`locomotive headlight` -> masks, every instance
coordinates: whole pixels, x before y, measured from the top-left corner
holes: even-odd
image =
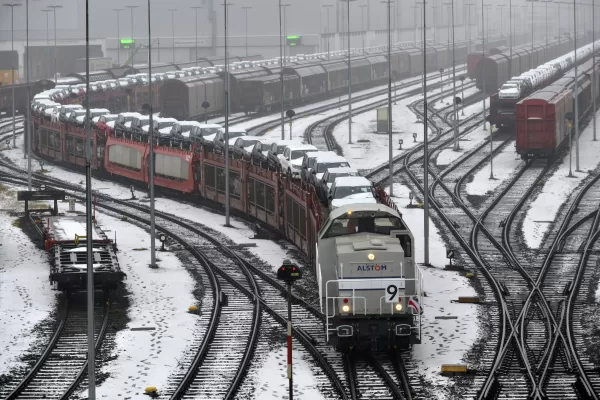
[[[401,303],[397,303],[395,306],[395,310],[398,312],[402,311],[403,307]]]
[[[376,258],[374,253],[369,253],[367,256],[368,260],[372,261],[376,260],[374,259]]]
[[[342,311],[346,313],[348,313],[350,310],[350,306],[346,304],[345,303],[342,307]]]

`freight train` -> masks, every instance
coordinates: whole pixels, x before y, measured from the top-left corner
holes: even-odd
[[[593,49],[600,47],[600,40],[594,44],[588,44],[566,54],[528,71],[516,77],[513,77],[502,86],[498,93],[493,94],[490,98],[490,113],[488,118],[489,122],[498,126],[515,126],[515,112],[516,104],[530,94],[539,89],[552,83],[575,65],[575,59],[579,63],[583,62],[592,57]]]
[[[153,66],[153,109],[180,118],[201,120],[213,115],[222,115],[224,111],[224,95],[225,73],[222,66],[207,60],[196,66],[192,63],[178,64],[158,64]],[[291,106],[309,101],[317,100],[343,93],[347,90],[347,52],[333,52],[329,54],[300,55],[286,59],[284,70],[285,92],[285,103]],[[279,83],[281,67],[277,60],[240,61],[230,64],[230,75],[231,109],[235,112],[264,112],[281,107],[281,93]],[[149,102],[148,65],[134,65],[90,73],[90,103],[95,108],[107,108],[116,113],[143,109]],[[387,53],[382,46],[365,51],[352,50],[352,85],[356,88],[373,86],[385,82],[387,75]],[[423,57],[421,48],[406,43],[395,45],[392,57],[392,69],[397,80],[423,73]],[[50,100],[62,103],[76,102],[85,89],[85,75],[80,73],[60,78]],[[442,45],[432,45],[427,48],[427,70],[429,72],[452,66],[452,51]],[[12,96],[11,87],[0,87],[0,111],[10,110],[12,106]],[[465,63],[470,45],[478,45],[474,42],[456,42],[456,64]],[[30,84],[31,96],[47,89],[54,88],[55,82],[44,80]],[[27,85],[20,85],[16,88],[17,110],[25,110]]]
[[[318,259],[318,245],[322,249],[345,242],[344,259],[320,261],[319,270],[321,293],[326,293],[324,313],[330,301],[338,301],[329,296],[326,286],[334,285],[337,294],[351,303],[340,306],[341,314],[332,320],[334,328],[327,324],[328,343],[341,350],[360,348],[374,351],[401,348],[420,343],[421,337],[420,315],[417,304],[420,298],[421,274],[414,260],[414,241],[396,206],[381,187],[374,188],[379,203],[366,205],[355,204],[355,214],[351,206],[343,206],[335,210],[326,218],[327,210],[321,204],[313,187],[288,177],[276,170],[252,164],[245,159],[232,158],[229,162],[230,205],[233,210],[280,233],[302,250],[313,263]],[[178,195],[186,195],[211,203],[221,205],[225,204],[225,159],[215,148],[182,136],[178,138],[157,138],[155,145],[155,183],[160,189]],[[92,137],[92,166],[96,174],[148,185],[149,180],[149,139],[147,133],[108,129],[102,130],[95,127]],[[68,123],[53,122],[34,111],[33,148],[38,155],[56,162],[76,167],[84,164],[85,132],[81,126]],[[370,282],[371,286],[379,284],[381,294],[393,285],[395,294],[393,301],[379,302],[370,297],[362,308],[359,303],[364,299],[364,273],[349,274],[343,282],[333,282],[328,278],[334,270],[333,261],[338,267],[373,271],[385,279]],[[335,323],[339,318],[344,318],[344,324]]]
[[[499,90],[501,86],[511,78],[565,54],[573,50],[573,40],[560,38],[545,43],[538,43],[514,46],[512,52],[512,59],[509,52],[505,52],[484,57],[476,65],[476,87],[481,90],[490,95],[495,93]],[[577,43],[584,44],[592,43],[592,33],[578,36]]]
[[[566,116],[569,111],[575,114],[574,105],[575,71],[571,70],[552,84],[537,91],[519,102],[516,107],[516,151],[524,159],[535,157],[553,157],[560,148],[568,143],[569,127]],[[578,120],[572,123],[579,123],[589,115],[593,104],[592,75],[596,85],[600,84],[600,64],[593,65],[593,61],[589,60],[578,68],[577,84],[579,88],[577,96],[578,106]],[[600,94],[600,90],[596,86],[596,95]]]

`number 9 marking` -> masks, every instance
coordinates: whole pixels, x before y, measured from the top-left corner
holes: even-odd
[[[398,288],[394,285],[389,285],[386,290],[386,291],[390,296],[388,302],[392,302],[396,297],[396,296],[398,293]]]

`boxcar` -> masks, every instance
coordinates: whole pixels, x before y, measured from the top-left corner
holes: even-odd
[[[534,156],[550,156],[561,145],[566,135],[567,129],[565,117],[566,112],[572,111],[572,99],[570,93],[560,85],[551,85],[535,93],[517,104],[516,119],[516,151],[523,158]]]
[[[162,111],[165,116],[172,117],[180,120],[191,119],[203,119],[209,115],[220,114],[224,112],[225,99],[224,98],[224,82],[222,78],[213,74],[207,74],[203,75],[191,76],[181,78],[169,79],[163,85],[161,92]],[[202,104],[206,101],[211,105],[208,109],[203,109]]]
[[[482,58],[477,65],[477,79],[476,84],[477,88],[488,94],[494,93],[503,84],[510,78],[509,63],[509,57],[504,54],[498,54],[488,57]]]
[[[334,61],[332,62],[321,63],[322,67],[326,70],[328,78],[328,92],[335,92],[340,91],[348,87],[347,63],[343,61]]]
[[[301,101],[309,101],[313,99],[326,94],[328,89],[327,83],[328,81],[328,71],[321,65],[309,64],[293,66],[284,68],[284,75],[294,75],[298,77],[301,91]]]
[[[239,102],[240,111],[247,112],[268,112],[278,108],[281,103],[281,88],[279,75],[269,75],[265,76],[242,80],[238,83],[239,95]],[[301,99],[300,82],[298,75],[284,75],[284,90],[286,102],[293,104]]]
[[[374,55],[372,56],[368,56],[367,59],[371,65],[371,81],[378,81],[384,79],[388,77],[388,62],[386,57],[382,55]]]

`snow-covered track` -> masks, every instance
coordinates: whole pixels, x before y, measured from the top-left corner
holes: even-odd
[[[183,231],[187,230],[186,238],[198,236],[204,245],[185,239],[180,242],[184,247],[201,252],[207,250],[207,246],[220,253],[223,261],[216,263],[209,259],[207,264],[219,278],[242,293],[252,304],[256,303],[282,326],[286,327],[285,309],[286,299],[284,287],[276,281],[243,259],[233,251],[202,230],[202,226],[195,226],[169,214],[157,212],[157,230],[164,232],[172,238],[178,238]],[[323,325],[323,318],[319,311],[297,296],[294,296],[294,335],[311,355],[324,373],[320,388],[324,392],[334,393],[345,400],[347,396],[341,355],[326,344]],[[117,200],[97,192],[98,207],[139,222],[149,226],[148,207]],[[67,190],[72,197],[82,200],[80,188],[46,176],[35,174],[34,185],[44,184]],[[244,275],[251,274],[257,278],[260,294],[254,293],[240,278],[240,270],[246,271]],[[240,365],[234,369],[230,368],[237,375],[231,381],[240,384],[248,365]],[[242,358],[244,363],[248,364],[252,358],[250,351],[254,346],[248,346],[248,352]],[[17,172],[23,173],[16,168],[0,163],[6,168],[10,168]],[[13,180],[16,178],[7,178],[0,175],[0,180]],[[234,394],[235,388],[231,385],[229,393]],[[224,259],[223,254],[230,260]],[[212,258],[209,254],[206,258]]]
[[[335,141],[333,137],[333,132],[336,126],[349,118],[347,111],[338,113],[325,119],[318,121],[312,124],[305,130],[304,137],[307,142],[314,145],[320,150],[327,151],[335,151],[341,154],[341,147]],[[377,109],[388,104],[388,99],[384,99],[365,105],[353,108],[352,112],[353,116]],[[392,95],[392,100],[403,100],[417,95],[421,92],[421,88],[416,88],[396,95]],[[467,85],[468,89],[475,84]],[[471,97],[479,98],[479,94]]]
[[[581,337],[581,313],[587,297],[587,288],[581,289],[589,266],[595,266],[599,256],[593,250],[600,235],[600,214],[598,204],[600,197],[600,175],[597,174],[582,187],[564,214],[564,219],[555,233],[554,239],[543,263],[536,284],[543,285],[541,289],[554,302],[559,321],[557,329],[564,335],[553,335],[544,358],[540,362],[538,368],[540,372],[540,385],[537,395],[553,398],[565,398],[565,387],[572,387],[577,398],[598,399],[600,391],[600,375],[592,362],[581,356],[583,344]]]
[[[450,129],[445,131],[440,128],[434,127],[436,130],[436,135],[429,139],[429,150],[430,154],[444,149],[453,142],[453,131]],[[393,175],[397,176],[405,170],[405,159],[409,156],[413,156],[413,151],[417,151],[421,152],[418,160],[423,159],[422,150],[424,145],[421,143],[409,150],[403,153],[393,159]],[[388,184],[389,168],[389,164],[385,163],[367,173],[365,177],[371,180],[377,185],[384,186]],[[463,132],[458,137],[464,136],[477,126],[478,115],[474,115],[458,122],[458,126],[463,128]],[[422,118],[424,114],[423,100],[417,100],[408,107]],[[479,94],[470,96],[468,101],[474,101],[478,98]],[[432,109],[429,105],[428,110]]]
[[[410,390],[407,396],[404,391],[405,386],[401,386],[394,377],[396,373],[394,366],[391,361],[389,355],[381,354],[376,358],[372,354],[366,353],[352,353],[344,355],[344,360],[349,378],[350,390],[354,395],[353,398],[381,399],[398,399],[400,400],[411,399],[411,395]]]
[[[35,365],[10,393],[0,393],[6,400],[27,399],[66,399],[74,392],[85,375],[87,370],[87,306],[85,301],[76,301],[72,299],[64,301],[63,318],[59,323],[55,334]],[[101,295],[100,300],[96,299],[95,310],[95,348],[99,349],[107,330],[110,313],[110,303]]]
[[[340,101],[331,103],[312,109],[295,113],[295,119],[317,115],[321,113],[339,108],[348,106],[348,98],[342,99],[348,92],[344,92],[339,95]],[[262,123],[251,128],[248,132],[249,135],[262,136],[271,130],[275,129],[281,125],[281,120],[277,119]],[[387,86],[382,89],[363,94],[354,94],[352,97],[352,104],[371,99],[375,97],[386,95],[388,92]],[[394,92],[408,88],[420,84],[421,80],[419,75],[406,79],[405,82],[395,84]],[[439,88],[440,82],[428,85],[429,88]],[[443,82],[445,86],[452,80],[447,77]],[[457,67],[457,71],[461,71],[466,70],[466,66]],[[413,95],[417,94],[422,90],[419,88]],[[404,94],[401,93],[396,96],[399,98]],[[338,96],[333,96],[332,99],[338,98]]]
[[[563,346],[563,352],[559,355],[554,354],[556,343],[565,343],[564,332],[572,332],[566,313],[569,309],[564,306],[555,306],[565,299],[555,299],[544,288],[552,286],[552,282],[532,278],[533,268],[523,267],[510,246],[509,235],[514,218],[536,186],[546,174],[548,167],[525,165],[493,200],[491,205],[475,220],[461,198],[460,189],[466,176],[473,174],[484,162],[485,158],[470,167],[465,161],[472,157],[472,153],[460,160],[438,177],[432,172],[435,180],[431,192],[433,207],[453,216],[449,221],[452,231],[474,223],[470,239],[471,248],[466,250],[475,252],[478,257],[476,264],[486,263],[485,273],[496,275],[490,286],[502,288],[495,296],[501,299],[501,307],[505,313],[499,321],[500,335],[498,351],[481,390],[476,394],[480,399],[495,398],[499,395],[520,397],[535,396],[545,399],[546,371],[550,371],[560,376],[551,383],[551,398],[570,398],[577,395],[583,398],[597,398],[593,391],[593,385],[586,376],[586,367],[597,375],[589,362],[584,364],[579,361],[575,347]],[[455,180],[450,176],[448,181],[456,182],[453,196],[448,196],[448,201],[441,202],[435,197],[435,187],[441,180],[442,175],[448,174],[455,169]],[[581,366],[574,377],[567,374],[575,363]],[[592,227],[584,244],[589,249],[594,232]],[[559,361],[542,365],[542,361],[549,360],[553,353]],[[564,274],[560,272],[561,279],[556,279],[554,285],[564,285]],[[577,286],[582,280],[574,277],[569,287]],[[493,210],[496,218],[486,223],[485,219]],[[554,271],[565,271],[563,261]],[[597,204],[600,195],[588,203]],[[560,317],[560,325],[555,317]],[[456,168],[462,164],[464,169]],[[486,235],[478,235],[479,231]],[[510,314],[506,314],[507,306]]]

